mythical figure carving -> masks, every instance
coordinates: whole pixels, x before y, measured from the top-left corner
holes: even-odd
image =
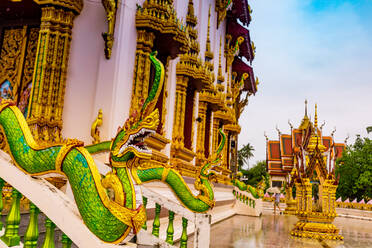
[[[104,33],[102,33],[102,36],[105,42],[105,48],[104,50],[106,59],[110,59],[112,53],[112,49],[114,40],[114,35],[116,19],[116,13],[118,8],[119,2],[119,0],[102,0],[102,5],[103,5],[106,12],[106,15],[108,23],[108,31]]]
[[[93,139],[93,144],[101,143],[100,142],[100,133],[98,129],[98,127],[102,125],[102,109],[99,109],[97,117],[93,123],[92,122],[91,132],[91,136]]]
[[[127,237],[131,230],[135,233],[139,231],[146,219],[145,209],[142,204],[141,191],[136,189],[140,183],[156,180],[165,182],[172,189],[184,206],[195,212],[205,212],[214,206],[214,198],[213,189],[209,180],[213,178],[213,172],[209,172],[212,166],[219,162],[226,136],[220,131],[222,136],[221,143],[216,153],[211,156],[205,165],[201,166],[194,186],[200,193],[195,197],[179,173],[169,166],[153,163],[149,166],[143,166],[151,157],[151,152],[142,141],[156,131],[159,121],[158,109],[154,109],[164,81],[164,68],[161,62],[155,57],[157,53],[152,53],[150,57],[155,70],[153,86],[139,112],[133,112],[113,140],[99,143],[84,147],[82,141],[70,140],[59,143],[44,145],[36,143],[25,120],[23,115],[11,101],[3,100],[0,105],[0,129],[4,135],[5,145],[16,166],[25,173],[35,176],[56,173],[68,179],[72,189],[77,206],[86,225],[95,235],[105,242],[120,243]],[[112,171],[103,176],[99,172],[90,153],[110,151],[110,164]],[[113,197],[108,194],[109,189],[114,192]]]
[[[261,198],[264,196],[264,190],[266,186],[265,180],[264,178],[258,183],[257,188],[256,188],[250,185],[245,184],[245,183],[240,181],[236,179],[232,180],[232,184],[237,187],[242,191],[246,191],[252,194],[252,196],[256,198],[256,199]]]

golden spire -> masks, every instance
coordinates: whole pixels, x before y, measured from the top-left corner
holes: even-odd
[[[315,113],[314,122],[314,126],[317,130],[318,125],[317,110],[317,104],[315,104]]]
[[[317,108],[317,104],[315,104],[315,111],[314,124],[314,128],[312,131],[311,137],[308,144],[307,149],[309,152],[313,152],[317,146],[321,153],[325,151],[326,147],[323,145],[321,136],[319,136],[318,129],[318,125]]]
[[[299,129],[303,130],[307,129],[308,125],[309,127],[310,121],[307,115],[307,99],[305,99],[305,114],[303,118],[299,127]]]
[[[205,56],[207,60],[212,60],[213,58],[213,53],[211,52],[210,41],[210,25],[211,9],[211,5],[209,6],[208,21],[207,36],[206,45],[206,49]]]
[[[220,43],[219,58],[219,63],[218,74],[217,79],[219,83],[225,82],[223,81],[225,80],[222,74],[221,56],[222,44],[222,38],[220,38]]]
[[[194,15],[193,0],[189,0],[188,7],[188,11],[187,16],[194,16]]]
[[[230,85],[231,79],[230,72],[228,69],[227,74],[227,90],[228,92],[231,91]]]
[[[186,20],[187,24],[193,27],[195,27],[197,24],[197,19],[195,15],[194,16],[194,11],[193,0],[189,0],[188,6],[188,10]]]

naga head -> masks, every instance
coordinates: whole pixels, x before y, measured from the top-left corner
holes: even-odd
[[[145,144],[144,140],[152,134],[155,133],[159,123],[159,111],[155,107],[157,101],[163,85],[164,77],[164,68],[162,63],[154,56],[158,53],[154,52],[150,54],[150,59],[155,69],[155,75],[153,85],[146,99],[139,104],[138,110],[133,110],[123,127],[119,129],[117,134],[112,143],[110,150],[111,162],[114,167],[118,167],[125,166],[126,162],[135,157],[146,159],[150,159],[152,154],[150,149]]]

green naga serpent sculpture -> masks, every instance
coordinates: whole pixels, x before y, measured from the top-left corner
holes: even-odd
[[[259,199],[257,198],[262,198],[264,195],[265,182],[264,178],[258,183],[257,188],[250,185],[245,184],[245,183],[235,179],[231,181],[233,185],[239,188],[239,190],[244,191],[251,193],[254,198]]]
[[[201,166],[200,172],[195,182],[195,188],[199,191],[199,195],[194,196],[182,178],[180,174],[169,166],[158,165],[144,166],[151,157],[151,152],[142,141],[155,131],[159,122],[159,113],[155,107],[164,79],[164,69],[162,64],[156,57],[156,51],[149,56],[155,69],[155,76],[153,86],[139,113],[133,113],[112,141],[108,141],[84,147],[82,141],[70,140],[58,144],[42,145],[36,143],[21,112],[11,101],[3,100],[0,105],[0,130],[4,136],[5,150],[9,153],[18,168],[29,175],[38,176],[52,173],[56,173],[68,179],[77,205],[83,220],[92,233],[102,240],[109,243],[121,243],[131,231],[138,232],[146,220],[146,212],[142,204],[142,197],[140,191],[135,189],[140,183],[155,180],[163,181],[170,187],[184,206],[195,212],[205,212],[214,206],[214,198],[213,189],[210,181],[215,175],[210,170],[213,165],[219,162],[221,154],[225,141],[225,135],[220,131],[222,138],[217,152],[210,157],[205,165]],[[103,176],[99,173],[91,154],[104,151],[110,151],[110,165],[113,170]],[[109,188],[115,193],[111,198],[108,193]]]

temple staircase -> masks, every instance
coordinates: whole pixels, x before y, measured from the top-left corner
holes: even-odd
[[[175,247],[174,244],[179,243],[179,247],[188,247],[188,236],[193,234],[193,247],[209,247],[210,239],[211,215],[203,213],[194,213],[187,209],[179,203],[160,194],[146,187],[142,186],[143,203],[146,207],[149,204],[155,204],[155,214],[151,226],[148,226],[146,222],[143,228],[147,231],[142,231],[137,234],[137,243],[139,246],[158,247]]]
[[[106,243],[97,238],[85,225],[74,201],[69,198],[66,194],[55,187],[43,178],[37,178],[27,175],[13,165],[12,161],[9,155],[0,150],[0,172],[1,186],[6,182],[13,187],[12,194],[12,203],[5,222],[5,226],[1,223],[1,230],[0,247],[40,247],[40,242],[42,248],[51,248],[56,246],[66,248],[71,247],[93,247],[97,248],[122,247],[135,247],[135,244],[127,243],[123,245],[115,245]],[[30,202],[30,208],[29,215],[20,215],[20,200],[22,196],[26,197]],[[39,230],[43,230],[43,226],[39,225],[41,219],[45,219],[45,234],[39,237]],[[58,227],[57,234],[61,232],[62,238],[55,239],[56,227]],[[3,209],[2,199],[0,199],[0,210]],[[38,218],[41,211],[45,217]],[[55,245],[55,241],[62,240],[59,244]],[[73,242],[76,246],[72,246]],[[1,191],[0,196],[2,197]]]
[[[73,198],[60,190],[43,178],[29,176],[16,167],[8,154],[0,150],[0,197],[2,197],[2,190],[5,182],[13,187],[12,192],[11,206],[7,214],[3,216],[4,227],[1,221],[0,226],[0,247],[40,247],[44,248],[61,247],[65,248],[72,247],[137,247],[178,247],[209,247],[211,225],[237,214],[255,216],[260,216],[262,212],[262,200],[254,198],[249,192],[226,186],[217,195],[217,206],[208,213],[194,213],[183,206],[177,199],[173,199],[146,186],[140,186],[143,198],[143,203],[150,215],[142,229],[136,236],[136,244],[128,242],[118,245],[105,243],[98,238],[87,228],[82,219]],[[22,196],[30,201],[29,213],[20,213],[20,200]],[[0,198],[0,213],[3,209],[3,200]],[[225,205],[218,206],[218,202],[225,202]],[[192,234],[194,239],[189,240]],[[106,169],[101,167],[100,171]]]
[[[252,196],[252,194],[246,191],[240,191],[238,187],[234,187],[233,194],[235,196],[236,200],[234,207],[234,210],[236,214],[240,215],[257,216],[261,216],[262,212],[262,199],[257,199]]]

